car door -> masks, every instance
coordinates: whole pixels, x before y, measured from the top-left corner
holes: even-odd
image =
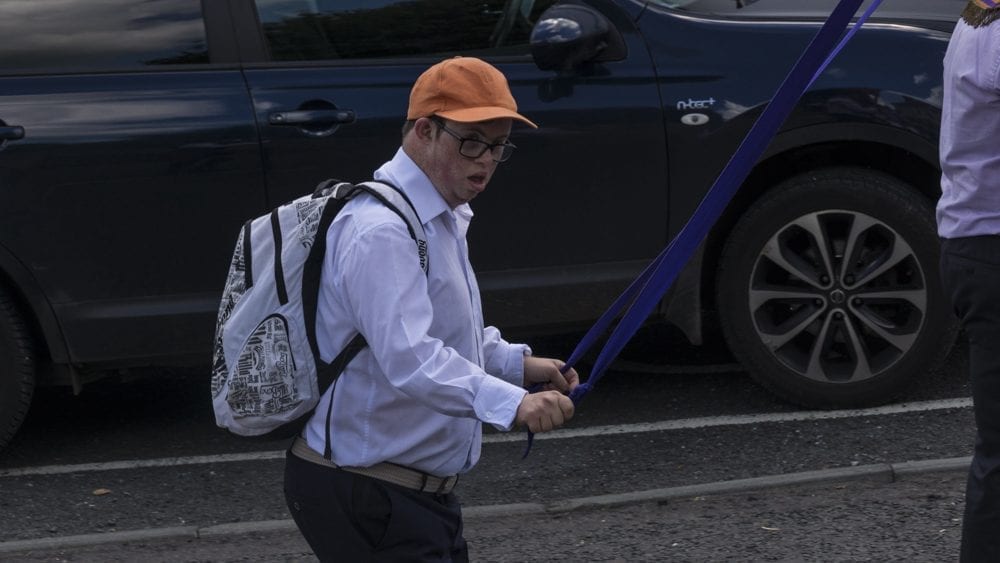
[[[328,176],[357,182],[365,179],[398,148],[410,87],[420,73],[443,58],[456,55],[477,56],[497,65],[507,76],[521,112],[540,125],[538,130],[515,126],[511,140],[519,147],[512,159],[500,166],[488,190],[472,203],[476,216],[470,235],[471,258],[479,273],[488,320],[506,328],[592,319],[666,242],[666,156],[659,98],[651,64],[624,8],[609,1],[592,2],[623,37],[627,52],[621,58],[562,73],[540,70],[532,60],[528,44],[533,24],[553,1],[511,0],[412,0],[369,3],[316,0],[258,0],[241,2],[261,24],[260,43],[241,40],[247,62],[245,71],[259,124],[270,204],[300,196]]]
[[[8,39],[0,43],[0,118],[6,138],[0,141],[0,254],[9,276],[25,284],[16,291],[42,294],[56,319],[63,339],[47,334],[54,360],[82,363],[171,361],[186,354],[208,362],[212,329],[229,258],[241,221],[263,210],[264,195],[256,133],[223,4],[188,0],[110,0],[90,2],[0,0],[0,33]],[[203,3],[218,21],[205,23]]]

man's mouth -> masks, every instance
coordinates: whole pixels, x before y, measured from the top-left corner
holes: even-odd
[[[486,179],[486,175],[473,175],[468,177],[469,181],[473,184],[473,186],[481,190],[485,187]]]

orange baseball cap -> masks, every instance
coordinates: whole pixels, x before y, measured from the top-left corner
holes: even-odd
[[[501,118],[515,119],[537,129],[537,125],[517,112],[517,105],[511,93],[505,76],[493,66],[477,58],[469,57],[454,57],[443,61],[429,68],[416,81],[411,91],[407,116],[408,121],[435,115],[458,122],[471,123]]]

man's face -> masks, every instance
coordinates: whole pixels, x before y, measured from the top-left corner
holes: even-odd
[[[428,151],[425,172],[451,208],[467,203],[484,190],[492,177],[498,163],[494,161],[493,153],[488,149],[477,158],[470,158],[459,153],[462,138],[493,145],[506,142],[510,135],[512,120],[505,118],[485,122],[473,123],[462,123],[440,119],[447,131],[441,129],[439,122],[431,121],[431,126],[434,130]],[[475,147],[476,143],[466,143],[466,154]]]

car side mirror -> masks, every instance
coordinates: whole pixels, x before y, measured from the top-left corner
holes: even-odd
[[[536,65],[542,70],[570,71],[588,63],[624,59],[626,54],[624,41],[620,33],[604,15],[589,6],[574,4],[560,4],[551,7],[545,11],[537,21],[530,36],[530,48]]]

